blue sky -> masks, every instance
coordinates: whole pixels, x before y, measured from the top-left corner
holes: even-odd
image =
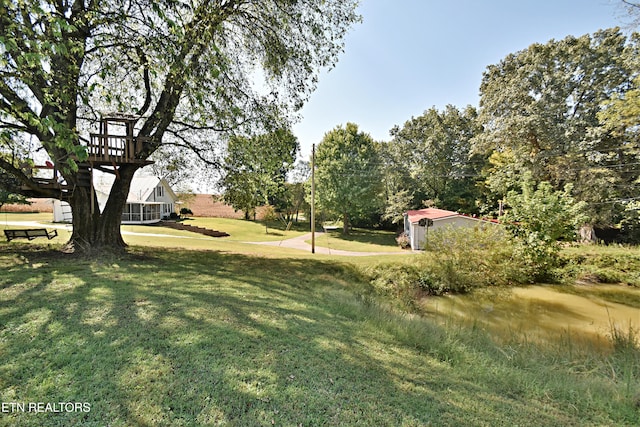
[[[624,10],[618,0],[362,0],[359,10],[364,22],[355,26],[346,38],[345,50],[335,68],[321,74],[317,89],[301,112],[303,119],[292,128],[300,141],[303,159],[309,159],[312,143],[318,144],[326,133],[338,125],[353,122],[377,140],[388,141],[390,129],[433,107],[441,110],[449,103],[461,109],[468,105],[478,106],[481,75],[488,65],[496,64],[508,54],[524,49],[533,43],[545,43],[552,39],[561,39],[569,35],[578,36],[606,28],[625,25]]]

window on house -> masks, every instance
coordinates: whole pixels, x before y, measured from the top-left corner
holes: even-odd
[[[164,188],[162,186],[158,186],[157,188],[156,186],[156,193],[157,197],[163,197],[164,195]]]

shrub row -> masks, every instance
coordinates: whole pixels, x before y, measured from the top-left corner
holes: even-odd
[[[534,239],[530,242],[513,239],[503,227],[488,226],[476,228],[453,228],[441,229],[431,232],[425,253],[409,257],[406,262],[371,266],[365,273],[376,292],[390,297],[408,308],[413,308],[421,295],[440,295],[448,293],[465,293],[480,287],[518,285],[544,281],[548,283],[559,282],[574,282],[578,280],[589,280],[602,283],[625,283],[632,286],[640,286],[640,256],[633,252],[610,255],[603,254],[590,256],[576,255],[561,256],[555,251],[550,251]]]
[[[391,297],[410,309],[421,294],[442,295],[448,293],[464,293],[478,287],[509,285],[515,283],[525,283],[529,278],[526,267],[514,260],[516,251],[507,234],[501,227],[488,226],[473,229],[451,228],[431,233],[426,252],[413,256],[407,263],[378,265],[365,272],[374,288],[377,292]]]

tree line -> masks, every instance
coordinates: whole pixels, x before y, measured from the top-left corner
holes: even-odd
[[[193,159],[223,173],[222,187],[230,189],[225,197],[235,197],[245,187],[229,181],[235,176],[253,176],[252,193],[229,202],[248,212],[256,200],[269,203],[291,215],[304,205],[304,180],[299,178],[294,192],[283,177],[294,168],[297,142],[289,127],[317,83],[319,72],[335,65],[343,49],[345,34],[360,21],[355,0],[282,0],[150,1],[146,0],[92,1],[12,0],[0,2],[0,195],[67,198],[73,212],[73,231],[67,249],[89,252],[126,247],[120,232],[121,213],[135,172],[151,160],[167,163],[166,170],[175,170]],[[587,204],[590,224],[617,224],[627,231],[638,230],[638,197],[634,190],[638,183],[638,34],[625,36],[617,28],[532,46],[488,67],[482,80],[480,107],[432,109],[392,129],[390,142],[374,141],[351,123],[328,132],[318,147],[318,204],[327,217],[341,218],[345,223],[393,224],[404,209],[432,205],[468,213],[491,214],[500,199],[508,205],[510,192],[521,192],[519,177],[528,172],[535,187],[547,182],[557,192],[572,184],[572,197]],[[119,113],[133,120],[138,147],[131,162],[93,165],[88,161],[87,140],[102,116]],[[103,210],[96,210],[96,197],[85,177],[93,168],[116,176]],[[44,186],[34,167],[43,159],[56,165],[56,181]],[[304,176],[309,170],[299,166],[297,175]],[[625,2],[635,11],[637,2]]]
[[[325,218],[342,220],[345,225],[387,226],[399,223],[407,210],[430,206],[476,215],[497,217],[510,209],[524,192],[540,189],[553,193],[565,193],[582,206],[580,217],[588,226],[619,226],[627,239],[637,241],[640,237],[640,75],[639,34],[626,36],[617,27],[578,37],[573,36],[538,44],[508,55],[497,64],[488,66],[481,81],[479,108],[449,106],[441,110],[432,107],[390,130],[390,141],[376,141],[352,122],[328,131],[317,147],[316,160],[317,205]],[[280,178],[295,165],[290,156],[286,158],[287,168],[275,171]],[[267,192],[261,200],[269,202],[278,198]],[[230,145],[229,159],[233,158],[234,147]],[[233,194],[227,200],[233,204]]]

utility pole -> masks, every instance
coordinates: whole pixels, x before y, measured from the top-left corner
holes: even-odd
[[[312,244],[311,242],[312,248],[312,253],[315,253],[315,142],[312,146],[311,172],[311,219],[310,217],[311,224]]]

